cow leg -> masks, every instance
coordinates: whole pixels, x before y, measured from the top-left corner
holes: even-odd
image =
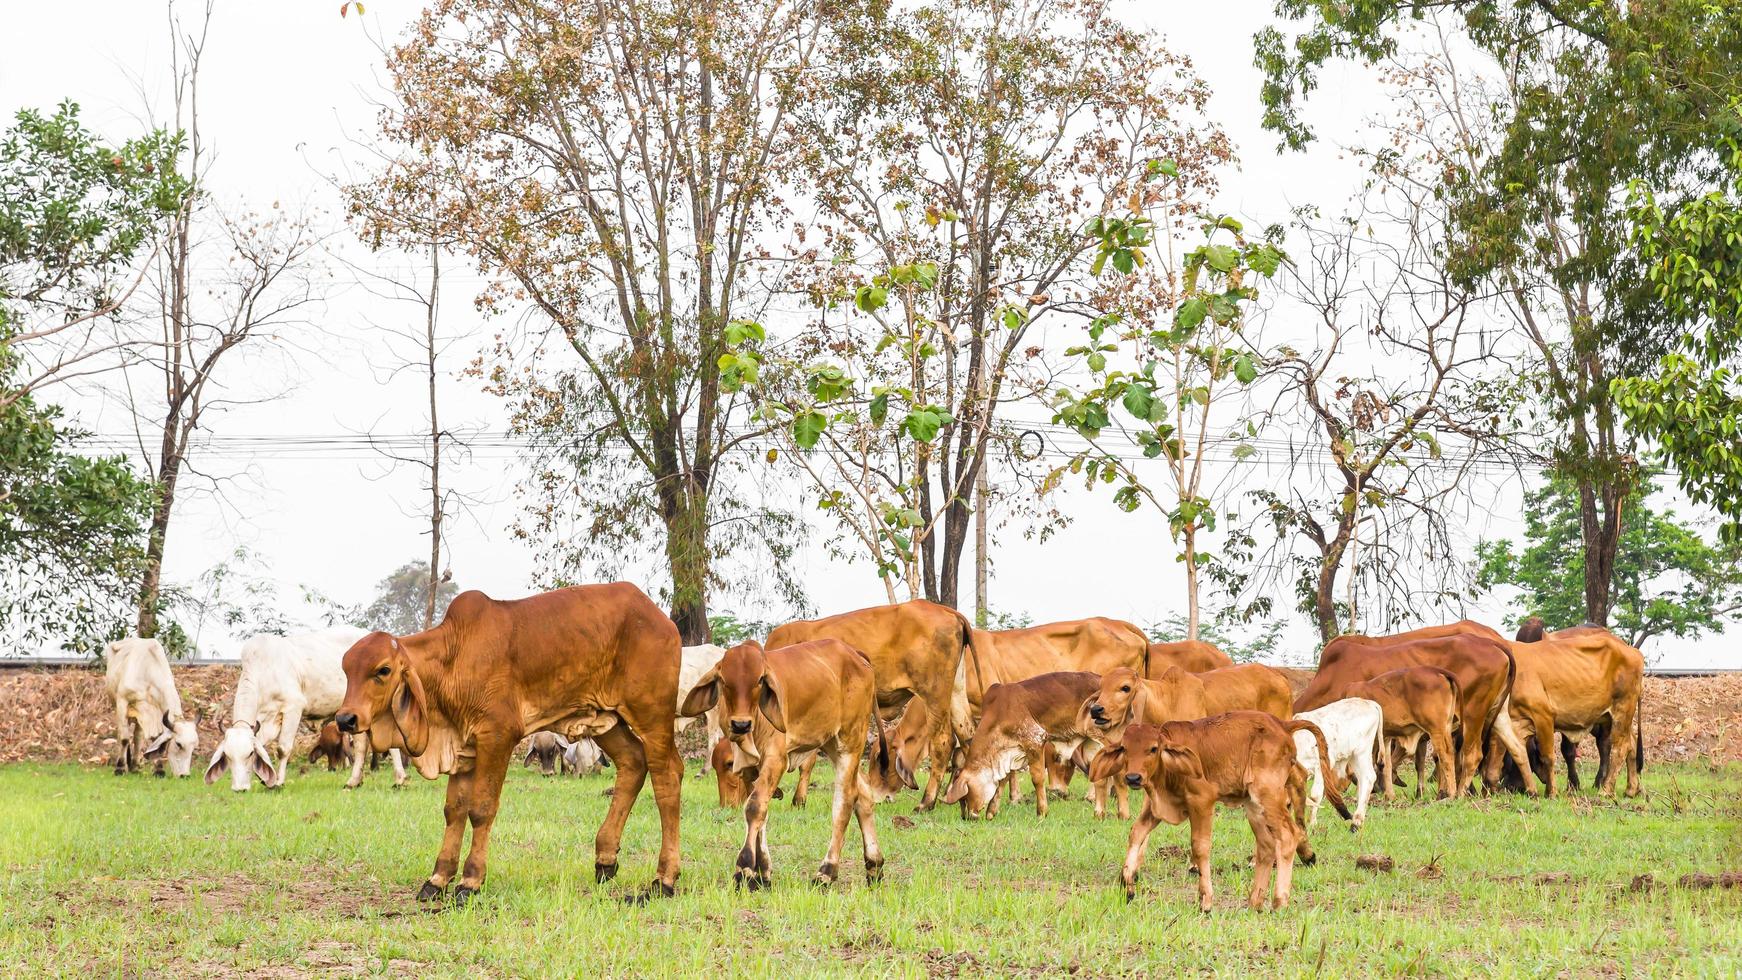
[[[473,772],[469,770],[462,773],[453,773],[448,776],[444,809],[445,830],[433,872],[416,894],[419,901],[430,901],[440,896],[458,869],[458,857],[463,838]]]
[[[610,880],[617,874],[619,849],[623,829],[629,813],[647,778],[648,763],[642,742],[623,725],[619,724],[594,738],[617,770],[610,805],[595,839],[595,881],[601,883]]]
[[[675,894],[675,885],[680,872],[679,836],[680,832],[683,762],[676,747],[672,713],[666,713],[663,718],[630,719],[643,741],[647,769],[653,784],[653,792],[661,826],[661,844],[653,890],[668,896]]]
[[[1324,797],[1325,775],[1317,767],[1309,773],[1306,789],[1306,811],[1305,817],[1307,827],[1316,826],[1316,819]]]
[[[518,739],[492,733],[477,738],[472,780],[467,799],[467,812],[472,829],[470,846],[454,898],[457,905],[465,905],[481,887],[487,871],[487,858],[490,833],[499,808],[500,795],[513,747]]]
[[[1612,752],[1610,765],[1599,764],[1605,770],[1598,784],[1598,792],[1611,797],[1615,794],[1615,785],[1621,770],[1625,769],[1627,774],[1626,796],[1635,797],[1640,794],[1637,748],[1634,738],[1637,704],[1623,704],[1612,707],[1608,741]]]
[[[1457,758],[1450,731],[1443,726],[1437,726],[1427,734],[1427,738],[1418,741],[1417,748],[1418,772],[1418,794],[1423,772],[1420,764],[1424,753],[1423,744],[1430,739],[1435,754],[1442,761],[1438,767],[1439,799],[1459,796],[1462,786],[1455,782],[1453,766],[1444,761]]]
[[[1146,847],[1148,838],[1159,822],[1146,805],[1139,814],[1131,829],[1126,856],[1121,870],[1121,881],[1124,887],[1127,902],[1132,901],[1135,895],[1135,885]]]
[[[946,710],[942,711],[932,710],[929,718],[934,726],[929,746],[930,760],[928,779],[923,791],[920,804],[915,808],[915,812],[924,812],[932,810],[946,778],[951,756],[953,734],[950,726],[947,708],[949,700],[945,699]],[[928,710],[933,704],[927,701]]]
[[[735,886],[742,888],[747,882],[751,891],[771,887],[771,861],[766,842],[766,824],[773,793],[787,769],[785,751],[766,752],[745,808],[746,826],[746,841],[737,859],[734,875]]]
[[[1612,718],[1607,716],[1592,727],[1591,735],[1596,747],[1599,763],[1597,775],[1594,777],[1593,788],[1600,786],[1606,776],[1610,766],[1612,743],[1611,737],[1612,729]]]
[[[365,758],[368,753],[367,734],[341,736],[342,743],[350,748],[351,762],[351,773],[344,786],[345,790],[357,788],[362,783]],[[329,770],[333,767],[329,756]]]
[[[1276,840],[1273,848],[1274,858],[1275,887],[1272,907],[1278,910],[1286,908],[1290,900],[1292,888],[1292,874],[1297,847],[1291,847],[1289,837],[1299,833],[1288,817],[1287,811],[1274,803],[1265,807],[1264,815]],[[1299,836],[1305,841],[1303,832]]]
[[[1250,910],[1259,911],[1264,908],[1270,892],[1272,869],[1278,864],[1278,853],[1282,843],[1268,822],[1265,810],[1255,799],[1249,797],[1245,805],[1246,814],[1255,840],[1254,860],[1254,876],[1248,902]]]
[[[1387,738],[1383,740],[1383,748],[1379,754],[1379,759],[1381,772],[1380,781],[1383,787],[1383,798],[1388,804],[1395,799],[1393,778],[1396,766],[1395,749],[1396,745],[1395,740]]]
[[[1509,702],[1496,714],[1493,725],[1493,731],[1520,771],[1527,795],[1537,795],[1537,781],[1529,763],[1525,747],[1512,718]],[[1498,757],[1494,764],[1498,767]]]
[[[1431,740],[1418,733],[1414,748],[1414,760],[1416,779],[1416,799],[1421,800],[1425,794],[1425,786],[1427,781],[1428,757]],[[1454,778],[1450,770],[1451,766],[1446,756],[1441,755],[1436,760],[1437,778],[1444,779]]]
[[[1556,732],[1552,715],[1545,711],[1537,711],[1530,714],[1530,725],[1536,737],[1543,768],[1537,775],[1544,784],[1544,794],[1551,798],[1558,794],[1554,782],[1554,757]]]
[[[1209,801],[1208,805],[1195,805],[1188,798],[1187,806],[1190,822],[1192,862],[1199,876],[1199,903],[1201,912],[1209,912],[1213,907],[1213,889],[1211,877],[1211,849],[1214,801]]]
[[[114,768],[115,775],[126,775],[132,767],[133,729],[126,706],[118,700],[116,705],[117,753]]]
[[[815,878],[818,884],[831,884],[837,880],[847,827],[855,809],[858,782],[863,749],[851,754],[838,738],[830,753],[836,770],[831,818],[831,839],[826,857]],[[865,743],[862,733],[858,742],[859,747]]]
[[[1359,830],[1365,823],[1368,805],[1375,783],[1374,763],[1369,753],[1357,753],[1353,761],[1353,774],[1357,788],[1357,803],[1352,822],[1352,830]],[[1315,814],[1321,801],[1315,800],[1313,804]]]
[[[1049,809],[1049,793],[1052,775],[1048,760],[1050,749],[1046,743],[1042,743],[1037,750],[1028,752],[1028,774],[1034,790],[1037,815],[1043,819],[1047,814]],[[1014,784],[1015,775],[1014,771],[1010,776]]]
[[[805,808],[808,798],[808,792],[813,770],[821,753],[811,753],[804,761],[800,768],[794,792],[790,801],[790,805],[795,808]]]
[[[407,775],[399,748],[389,749],[388,754],[394,774],[394,788],[403,788],[407,782]],[[378,760],[372,760],[371,769],[377,768]]]
[[[1114,777],[1112,781],[1113,792],[1117,803],[1117,815],[1120,820],[1130,819],[1130,809],[1129,804],[1130,794],[1124,781]]]
[[[292,702],[285,707],[280,729],[277,734],[275,773],[273,788],[282,788],[287,775],[288,763],[294,748],[296,737],[299,731],[305,705]]]
[[[881,881],[884,862],[877,839],[874,821],[874,795],[859,773],[856,762],[853,768],[854,777],[853,809],[863,842],[864,860],[868,884],[876,885]]]

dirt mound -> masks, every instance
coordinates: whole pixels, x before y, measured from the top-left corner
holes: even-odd
[[[114,761],[115,712],[105,689],[103,672],[92,669],[13,669],[0,670],[0,763],[24,761],[75,761],[98,764]],[[202,746],[209,751],[219,741],[230,707],[239,668],[232,666],[171,667],[185,710],[198,715]]]
[[[1648,772],[1651,760],[1683,760],[1699,757],[1721,762],[1742,761],[1742,673],[1704,677],[1672,678],[1649,677],[1645,678],[1643,718]]]

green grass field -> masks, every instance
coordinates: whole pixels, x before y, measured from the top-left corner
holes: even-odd
[[[1659,765],[1647,770],[1646,798],[1619,804],[1581,796],[1549,802],[1516,798],[1378,807],[1356,836],[1326,808],[1314,837],[1320,863],[1297,872],[1293,907],[1278,914],[1246,911],[1251,837],[1241,813],[1218,812],[1214,861],[1219,904],[1208,916],[1196,911],[1184,861],[1185,827],[1157,830],[1136,902],[1127,906],[1115,880],[1127,827],[1093,819],[1085,802],[1058,803],[1044,822],[1022,805],[987,823],[963,823],[953,808],[913,815],[914,793],[877,809],[888,880],[870,889],[853,859],[832,891],[807,884],[827,840],[827,785],[819,786],[807,811],[777,803],[770,827],[777,885],[773,893],[734,893],[730,869],[742,835],[742,815],[715,808],[712,782],[686,778],[680,895],[636,909],[619,898],[650,879],[658,832],[650,793],[638,803],[626,835],[619,881],[594,886],[592,844],[609,778],[547,779],[516,768],[505,791],[485,890],[467,910],[420,908],[410,897],[428,872],[440,834],[440,782],[394,791],[381,771],[351,794],[323,770],[294,776],[285,790],[236,795],[223,788],[59,765],[0,768],[0,959],[6,975],[218,975],[929,975],[1258,973],[1263,974],[1736,975],[1742,972],[1742,889],[1682,887],[1682,874],[1742,870],[1742,769]],[[1396,868],[1382,873],[1356,867],[1358,854],[1388,854]]]

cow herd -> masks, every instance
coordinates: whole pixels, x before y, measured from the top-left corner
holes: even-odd
[[[615,786],[595,843],[595,880],[613,879],[626,817],[650,778],[662,833],[655,880],[642,897],[672,894],[679,874],[679,806],[683,769],[675,736],[701,717],[722,806],[742,806],[746,827],[733,878],[753,891],[773,884],[768,823],[785,772],[799,769],[792,803],[803,805],[815,761],[826,757],[834,772],[831,839],[813,880],[825,885],[838,879],[849,823],[858,825],[868,882],[883,876],[873,807],[907,788],[920,790],[919,810],[955,803],[964,817],[994,817],[1025,773],[1040,817],[1078,771],[1086,774],[1096,815],[1134,819],[1120,879],[1130,899],[1148,837],[1158,823],[1189,823],[1201,908],[1212,907],[1210,828],[1218,804],[1243,807],[1255,841],[1251,908],[1287,906],[1295,861],[1312,862],[1308,833],[1324,800],[1359,830],[1376,787],[1390,800],[1400,766],[1413,756],[1421,795],[1431,754],[1442,798],[1507,786],[1555,793],[1555,740],[1564,735],[1569,784],[1579,786],[1572,737],[1596,737],[1601,791],[1612,793],[1623,771],[1629,796],[1639,793],[1642,656],[1607,630],[1589,626],[1549,633],[1534,619],[1512,640],[1469,620],[1386,637],[1342,636],[1328,644],[1304,687],[1266,665],[1239,665],[1205,642],[1153,643],[1134,625],[1102,617],[999,632],[975,629],[956,611],[921,599],[779,626],[761,643],[683,647],[675,625],[633,584],[577,586],[506,602],[471,591],[458,596],[435,628],[405,636],[340,628],[300,637],[259,636],[247,642],[228,726],[205,771],[208,784],[228,773],[232,789],[281,786],[301,722],[325,722],[314,756],[352,769],[347,788],[361,783],[366,757],[385,753],[403,783],[402,754],[426,779],[447,773],[444,836],[418,899],[466,901],[482,887],[502,785],[518,746],[546,773],[613,768]],[[107,686],[117,714],[117,774],[151,762],[186,776],[198,742],[157,641],[134,638],[109,644]]]

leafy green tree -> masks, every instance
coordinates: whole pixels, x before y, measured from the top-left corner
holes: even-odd
[[[427,561],[415,560],[401,566],[378,583],[376,596],[358,615],[359,624],[366,628],[384,630],[400,636],[425,630],[426,608],[429,600],[431,573]],[[436,583],[435,593],[438,622],[448,605],[459,592],[459,586],[445,573]]]
[[[1456,133],[1444,142],[1439,190],[1454,206],[1454,230],[1447,252],[1462,279],[1494,285],[1539,359],[1528,378],[1555,425],[1545,456],[1578,489],[1584,566],[1585,619],[1607,623],[1625,501],[1640,478],[1635,436],[1672,433],[1661,413],[1647,426],[1649,396],[1635,385],[1626,398],[1621,379],[1651,377],[1678,337],[1643,274],[1628,186],[1686,189],[1713,173],[1712,136],[1736,128],[1731,104],[1742,63],[1742,6],[1699,0],[1661,0],[1649,3],[1502,2],[1498,0],[1277,0],[1276,10],[1289,23],[1260,31],[1256,45],[1268,125],[1297,149],[1312,139],[1298,112],[1298,99],[1315,88],[1320,69],[1340,58],[1394,66],[1407,60],[1405,33],[1426,18],[1469,45],[1438,44],[1438,71],[1458,84],[1421,86],[1438,103],[1430,127],[1446,123]],[[1733,388],[1683,387],[1709,409],[1684,413],[1697,428],[1691,444],[1668,446],[1696,481],[1711,465],[1734,474],[1735,462],[1712,448],[1734,406]],[[1453,62],[1453,51],[1474,51],[1490,87]]]
[[[125,293],[119,282],[155,229],[178,205],[185,186],[173,175],[179,140],[161,132],[111,146],[79,123],[77,106],[66,102],[52,116],[26,109],[0,139],[0,629],[32,644],[59,635],[70,648],[86,650],[114,631],[123,600],[141,564],[144,521],[155,501],[154,488],[119,457],[98,457],[82,450],[84,433],[64,422],[59,408],[40,402],[37,391],[69,371],[88,371],[95,359],[125,343],[101,337],[97,327]]]
[[[1275,663],[1277,651],[1285,624],[1281,619],[1265,619],[1256,623],[1235,623],[1213,618],[1197,623],[1195,630],[1196,638],[1215,645],[1237,663],[1266,662]],[[1192,638],[1194,629],[1188,616],[1174,613],[1146,629],[1152,640],[1159,642],[1176,642]]]
[[[727,612],[710,615],[711,642],[721,646],[729,647],[750,640],[763,640],[777,624],[770,621],[750,619],[741,619],[733,613]]]
[[[1648,479],[1628,498],[1623,516],[1624,532],[1616,561],[1612,628],[1636,647],[1657,636],[1696,637],[1706,632],[1718,632],[1742,610],[1742,545],[1708,543],[1695,529],[1677,521],[1673,512],[1654,510],[1650,505],[1651,483]],[[1478,587],[1486,591],[1506,585],[1522,590],[1510,603],[1518,613],[1508,621],[1513,625],[1528,615],[1540,616],[1552,629],[1575,625],[1583,621],[1582,549],[1576,488],[1566,478],[1552,478],[1545,487],[1526,495],[1524,541],[1481,541],[1477,548]]]

